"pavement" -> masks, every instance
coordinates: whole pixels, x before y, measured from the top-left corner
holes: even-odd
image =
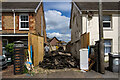
[[[32,77],[37,78],[119,78],[118,75],[118,73],[114,73],[109,71],[105,71],[105,74],[101,74],[92,70],[88,72],[84,72],[69,70],[71,71],[63,71],[55,72],[48,74],[38,74]]]
[[[120,74],[111,72],[112,71],[107,71],[106,69],[105,74],[101,74],[92,70],[87,72],[82,72],[78,69],[72,68],[68,69],[54,70],[47,70],[50,72],[46,73],[48,72],[43,73],[42,74],[39,70],[38,73],[34,73],[34,75],[32,76],[29,74],[14,75],[13,66],[12,64],[10,67],[9,65],[6,69],[2,70],[2,78],[119,78]]]

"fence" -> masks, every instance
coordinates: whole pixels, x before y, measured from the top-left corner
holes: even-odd
[[[40,64],[38,63],[43,61],[44,53],[44,38],[43,37],[32,34],[28,33],[28,46],[31,46],[32,44],[32,52],[33,50],[32,57],[33,55],[32,59],[33,65],[36,66]]]
[[[81,40],[80,38],[81,42],[81,49],[84,48],[88,48],[89,44],[89,33],[85,33],[81,35]]]

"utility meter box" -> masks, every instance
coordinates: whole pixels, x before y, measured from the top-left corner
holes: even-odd
[[[109,57],[109,69],[114,72],[120,72],[120,54],[111,54],[110,52]]]
[[[82,49],[78,50],[80,51],[80,69],[84,70],[88,70],[88,49],[84,48],[86,49]]]

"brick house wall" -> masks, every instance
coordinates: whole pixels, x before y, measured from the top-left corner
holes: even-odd
[[[46,39],[47,41],[46,36],[46,30],[45,30],[46,28],[44,16],[43,4],[42,2],[39,8],[38,7],[37,13],[33,12],[23,12],[24,13],[20,12],[15,12],[15,34],[21,33],[23,34],[27,34],[28,32],[33,33],[39,33],[41,36],[41,16],[43,16],[43,30],[44,42],[47,42]],[[14,36],[14,13],[12,12],[2,12],[2,30],[0,30],[0,34],[6,34],[8,35],[12,33]],[[26,13],[29,15],[29,30],[19,30],[19,15],[21,14],[25,14],[23,13],[27,14]],[[7,36],[5,37],[1,37],[0,42],[0,49],[1,47],[0,52],[0,54],[2,54],[2,38],[3,39],[8,39],[8,42],[10,42],[22,39],[26,39],[29,37],[25,36],[21,38],[20,36],[18,37],[11,37],[11,38]],[[15,39],[10,39],[13,38]]]
[[[37,12],[38,13],[33,13],[31,12],[26,14],[29,14],[29,30],[19,30],[19,15],[22,13],[17,13],[19,12],[15,13],[15,33],[28,33],[28,32],[32,33],[36,33],[41,35],[41,16],[43,16],[43,29],[44,41],[47,42],[46,39],[46,29],[45,31],[46,28],[44,16],[43,6],[43,2],[40,7]],[[10,33],[14,33],[14,17],[12,12],[3,12],[2,15],[2,31],[0,31],[0,33],[5,33],[9,34]]]
[[[0,55],[2,55],[2,37],[0,37]]]
[[[2,13],[2,33],[14,33],[14,18],[13,13]],[[28,13],[29,15],[29,30],[19,30],[19,15],[22,13],[14,13],[16,14],[15,17],[15,32],[18,33],[28,33],[29,32],[34,33],[35,31],[35,13]]]
[[[58,39],[57,41],[55,37],[50,43],[50,45],[55,46],[57,45]]]
[[[46,30],[45,20],[43,7],[43,3],[42,3],[39,9],[38,10],[38,11],[35,17],[35,22],[36,30],[36,34],[39,34],[37,35],[41,34],[41,15],[43,18],[43,29],[44,41],[47,42],[46,36],[46,32],[45,28]]]

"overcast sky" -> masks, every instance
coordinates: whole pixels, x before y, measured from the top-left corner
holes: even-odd
[[[51,38],[55,36],[56,37],[60,40],[66,41],[67,42],[71,40],[71,32],[69,28],[70,20],[71,9],[71,5],[70,1],[72,0],[66,0],[70,2],[44,2],[44,10],[45,14],[46,26],[47,37]]]

